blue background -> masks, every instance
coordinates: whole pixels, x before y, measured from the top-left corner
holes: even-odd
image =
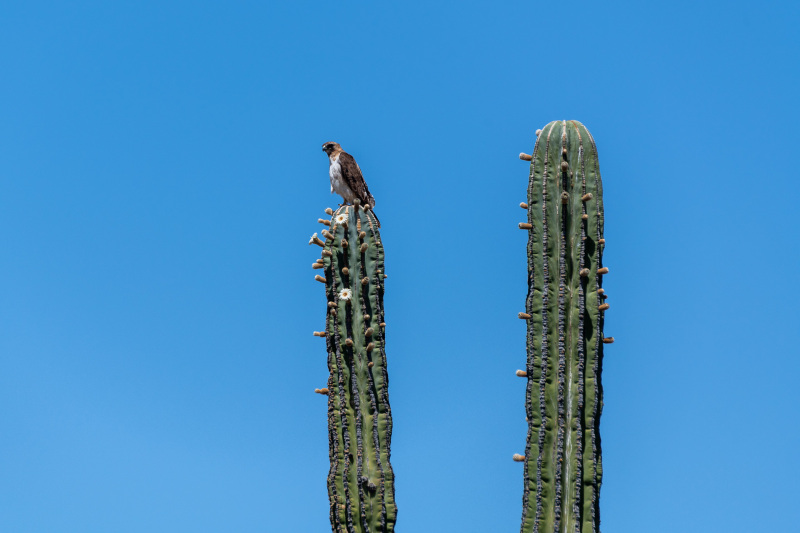
[[[789,531],[800,521],[797,312],[798,240],[798,14],[796,2],[304,2],[4,2],[0,11],[0,528],[8,532],[328,532],[326,399],[312,392],[327,382],[325,343],[310,334],[324,325],[325,297],[310,267],[320,250],[306,244],[325,208],[342,200],[329,194],[328,163],[320,144],[334,139],[357,158],[376,198],[387,256],[386,314],[399,532],[517,532],[521,513],[522,467],[510,457],[525,450],[524,383],[513,371],[524,366],[524,323],[516,318],[526,296],[526,233],[518,230],[529,170],[516,154],[533,149],[534,131],[554,119],[578,119],[588,126],[598,144],[605,189],[609,309],[605,332],[618,340],[606,349],[602,517],[604,532]]]

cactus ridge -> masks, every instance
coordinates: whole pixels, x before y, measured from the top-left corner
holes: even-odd
[[[529,237],[527,249],[529,291],[526,299],[528,359],[527,363],[526,410],[528,429],[524,474],[522,533],[597,533],[599,526],[599,492],[602,475],[599,423],[602,406],[603,309],[599,290],[602,285],[603,216],[602,189],[596,146],[587,129],[577,121],[556,121],[545,126],[538,135],[531,158],[527,204]]]
[[[376,218],[371,211],[345,205],[333,212],[322,255],[328,302],[326,324],[326,342],[330,375],[328,381],[328,413],[330,469],[327,482],[330,502],[330,519],[334,533],[393,533],[397,510],[394,498],[394,477],[390,462],[390,447],[392,424],[388,393],[388,379],[383,334],[384,255]]]

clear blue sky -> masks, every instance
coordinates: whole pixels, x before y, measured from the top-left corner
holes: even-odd
[[[322,143],[334,139],[358,159],[377,201],[387,260],[386,316],[399,532],[517,532],[521,515],[522,467],[510,458],[525,447],[524,384],[513,372],[525,365],[524,324],[516,318],[526,295],[525,233],[518,230],[528,171],[516,154],[533,148],[534,131],[553,119],[580,119],[597,139],[605,188],[609,312],[605,332],[618,340],[606,351],[603,438],[605,474],[601,496],[603,530],[609,533],[790,531],[800,520],[798,305],[791,297],[798,270],[799,47],[797,2],[662,2],[80,2],[3,2],[0,20],[0,531],[14,533],[328,532],[326,400],[312,391],[327,381],[325,343],[310,334],[324,326],[325,296],[310,267],[319,250],[306,244],[326,206],[333,206]]]

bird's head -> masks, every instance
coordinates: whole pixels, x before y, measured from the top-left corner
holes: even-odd
[[[338,150],[342,150],[339,144],[335,142],[327,142],[322,145],[322,149],[325,153],[329,155],[333,152]]]

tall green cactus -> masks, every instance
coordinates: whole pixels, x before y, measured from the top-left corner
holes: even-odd
[[[599,492],[602,474],[599,422],[603,404],[601,377],[604,344],[614,341],[603,337],[604,312],[608,307],[602,287],[603,274],[609,271],[601,265],[604,246],[602,188],[596,146],[588,130],[577,121],[554,121],[539,131],[532,156],[519,155],[531,161],[527,204],[520,205],[528,211],[528,222],[519,226],[529,231],[528,252],[528,293],[525,312],[519,316],[527,321],[527,369],[517,374],[527,377],[526,400],[528,430],[526,454],[514,458],[525,462],[522,524],[521,533],[597,533],[599,529]]]
[[[392,419],[388,396],[388,377],[384,344],[384,253],[378,229],[378,220],[369,209],[346,205],[333,212],[331,220],[320,220],[331,228],[322,232],[326,241],[313,237],[311,242],[323,246],[322,258],[315,263],[314,268],[322,269],[325,275],[315,278],[325,283],[327,300],[326,331],[314,334],[326,338],[330,375],[327,388],[316,391],[328,395],[328,417],[330,468],[328,479],[331,524],[334,533],[389,533],[394,531],[397,511],[394,495],[394,476],[390,461]]]

